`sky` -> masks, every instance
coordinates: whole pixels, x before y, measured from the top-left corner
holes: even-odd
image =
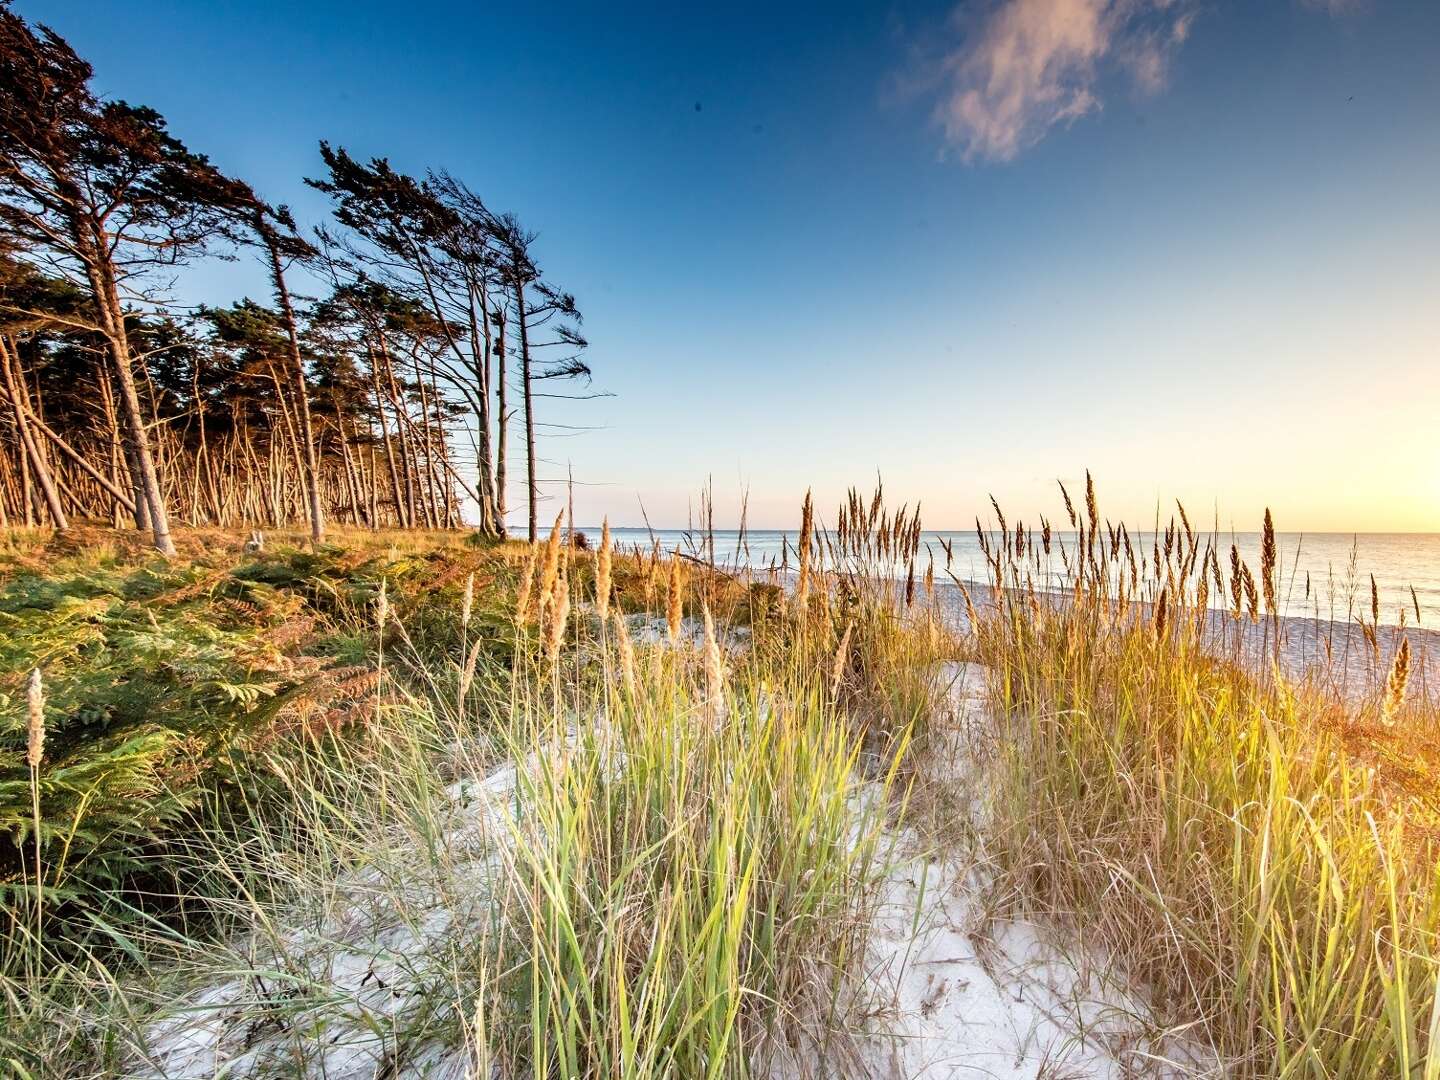
[[[577,522],[682,526],[709,483],[719,525],[734,525],[743,494],[752,527],[790,526],[807,487],[823,508],[882,476],[891,501],[922,501],[927,527],[968,528],[993,495],[1016,516],[1058,515],[1057,478],[1073,484],[1093,470],[1106,513],[1144,523],[1179,497],[1198,519],[1253,530],[1269,505],[1282,531],[1440,531],[1440,5],[1430,0],[989,0],[979,3],[669,6],[351,2],[15,0],[18,13],[51,26],[94,64],[101,92],[159,109],[179,137],[311,224],[325,220],[326,200],[301,182],[320,173],[320,138],[411,172],[443,167],[537,232],[542,270],[578,298],[600,399],[544,403],[547,420],[584,429],[542,440],[543,478],[573,477]],[[215,260],[187,270],[185,295],[216,304],[266,291],[257,265]]]

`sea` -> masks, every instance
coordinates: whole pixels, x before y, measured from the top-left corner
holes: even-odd
[[[1277,533],[1276,538],[1280,570],[1277,597],[1282,614],[1296,618],[1352,623],[1357,616],[1371,621],[1372,575],[1383,625],[1440,629],[1440,533]],[[796,532],[773,530],[716,530],[711,534],[677,529],[614,528],[611,533],[618,547],[650,549],[657,541],[665,551],[675,550],[728,568],[761,570],[794,568]],[[921,564],[916,571],[923,574],[926,560],[933,558],[937,582],[952,576],[963,583],[983,585],[987,580],[985,559],[975,531],[931,532],[922,533]],[[1248,532],[1213,535],[1228,580],[1229,549],[1233,543],[1254,572],[1260,565],[1261,533]],[[1069,585],[1058,556],[1049,562],[1049,580],[1036,585],[1059,590]],[[1135,533],[1131,535],[1138,554],[1152,551],[1154,535]],[[879,569],[903,579],[907,567],[897,564]],[[1057,531],[1056,535],[1073,550],[1075,533]],[[599,526],[582,529],[593,542],[598,541]],[[1211,596],[1212,606],[1223,607],[1228,598]],[[951,552],[947,572],[947,544]]]

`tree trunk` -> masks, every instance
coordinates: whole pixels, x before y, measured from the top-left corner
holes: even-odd
[[[4,338],[0,336],[0,366],[3,370],[3,381],[10,400],[21,445],[21,453],[29,461],[29,470],[39,488],[57,531],[66,532],[70,525],[48,463],[42,455],[33,431],[27,419],[27,391],[18,376],[13,350]]]
[[[285,281],[278,247],[268,232],[262,232],[269,253],[272,282],[286,327],[290,361],[300,421],[300,437],[303,444],[305,475],[308,497],[312,541],[318,544],[324,539],[324,521],[320,490],[319,472],[309,400],[308,386],[299,347],[297,329],[291,300]]]
[[[495,352],[496,370],[497,417],[496,476],[495,490],[497,527],[503,536],[507,530],[507,460],[508,438],[507,388],[505,333],[505,322],[502,311],[497,321],[496,348]]]
[[[514,280],[517,309],[518,331],[520,344],[525,434],[527,454],[528,536],[530,543],[536,542],[538,535],[537,507],[538,495],[536,471],[531,362],[528,339],[528,321],[526,316],[523,279],[517,276]]]
[[[409,523],[406,519],[399,473],[395,458],[394,449],[384,408],[379,374],[373,348],[367,345],[367,352],[369,356],[376,408],[381,428],[383,445],[391,480],[392,493],[396,509],[397,518],[401,526],[408,527]]]
[[[489,322],[488,297],[483,280],[477,283],[472,279],[469,291],[471,355],[476,386],[475,402],[477,431],[476,496],[479,514],[478,529],[482,535],[491,538],[498,537],[502,528],[496,517],[495,478],[492,472],[493,458],[490,407],[490,384],[492,376],[492,337]]]
[[[136,509],[137,526],[143,527],[140,507],[143,503],[156,550],[167,556],[173,556],[176,552],[148,434],[134,377],[123,310],[107,255],[107,242],[103,235],[96,235],[83,245],[87,253],[86,270],[101,329],[117,382],[122,415],[128,428],[129,456],[137,488]]]

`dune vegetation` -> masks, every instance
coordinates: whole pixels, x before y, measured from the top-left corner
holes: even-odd
[[[59,550],[39,532],[9,534],[3,559],[5,924],[0,975],[9,1020],[0,1056],[17,1075],[208,1075],[224,1060],[239,1074],[592,1076],[841,1075],[874,1070],[844,1045],[886,1025],[866,1010],[868,933],[902,834],[922,837],[930,860],[972,859],[993,917],[1043,923],[1080,966],[1104,962],[1143,998],[1153,1040],[1116,1060],[1133,1074],[1267,1076],[1430,1076],[1437,1015],[1433,706],[1397,651],[1381,698],[1349,701],[1223,644],[1206,593],[1242,597],[1222,618],[1264,632],[1275,565],[1225,571],[1218,541],[1178,525],[1147,554],[1082,507],[1071,531],[987,528],[991,587],[937,584],[917,515],[887,514],[879,497],[852,500],[827,527],[807,507],[788,576],[751,575],[678,553],[574,544],[560,520],[542,544],[478,541],[452,533],[341,532],[326,546],[279,534],[259,553],[217,533],[181,534],[182,555],[160,560],[129,535],[98,531],[82,551]],[[933,764],[952,745],[939,670],[959,659],[983,666],[989,705],[971,739],[990,763],[974,792]],[[1035,587],[1050,564],[1068,567],[1074,586],[1062,596]],[[1261,600],[1252,625],[1245,581]]]

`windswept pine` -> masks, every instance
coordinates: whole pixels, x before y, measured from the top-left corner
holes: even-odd
[[[537,465],[537,384],[589,378],[575,299],[540,274],[533,237],[510,215],[493,212],[465,183],[440,170],[415,178],[321,142],[322,177],[306,181],[333,200],[333,221],[309,229],[175,138],[158,112],[97,95],[90,66],[60,37],[28,23],[6,5],[0,18],[0,347],[0,526],[48,524],[65,533],[74,519],[133,520],[164,554],[173,554],[172,518],[193,526],[282,528],[305,521],[319,543],[328,521],[372,527],[454,528],[473,505],[480,534],[498,538],[506,522],[512,381],[522,398],[530,539],[544,480]],[[173,268],[205,257],[254,257],[264,265],[273,307],[245,298],[225,308],[199,306],[170,291]],[[317,299],[296,297],[296,274],[329,290]]]

